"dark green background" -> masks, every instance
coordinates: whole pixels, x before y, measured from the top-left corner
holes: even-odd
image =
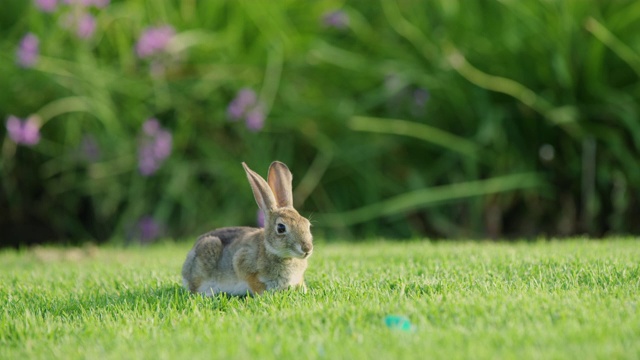
[[[50,14],[40,13],[30,1],[4,1],[0,19],[0,117],[39,115],[44,119],[41,142],[33,147],[15,146],[0,127],[0,245],[135,239],[137,220],[148,215],[161,225],[163,237],[189,237],[220,226],[254,225],[257,209],[240,163],[244,161],[264,176],[271,160],[283,160],[293,171],[297,208],[314,222],[317,237],[342,237],[524,238],[581,234],[640,233],[638,204],[640,187],[638,99],[640,94],[640,1],[441,0],[437,1],[113,1],[106,9],[90,9],[99,25],[92,39],[81,40],[59,25],[69,8]],[[173,154],[156,174],[145,178],[138,173],[136,156],[141,124],[154,116],[173,134]],[[133,48],[144,27],[171,24],[177,31],[165,76],[150,76],[149,61],[137,59]],[[225,109],[240,88],[254,88],[269,109],[264,129],[256,134],[229,120]],[[29,31],[40,37],[40,62],[32,69],[16,67],[15,54],[18,42]],[[85,160],[79,145],[86,134],[95,137],[102,156],[95,162]],[[323,15],[335,10],[344,11],[350,21],[346,29],[336,29],[323,24]],[[414,101],[415,90],[428,90],[429,98],[423,106]],[[545,160],[539,152],[553,148],[553,158]]]

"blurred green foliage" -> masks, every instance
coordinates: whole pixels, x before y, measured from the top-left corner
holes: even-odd
[[[75,242],[140,237],[139,219],[155,221],[154,236],[190,236],[219,226],[254,225],[257,209],[240,164],[241,160],[263,175],[272,159],[287,162],[294,174],[294,196],[299,210],[314,221],[316,235],[409,237],[423,235],[438,237],[472,236],[483,237],[621,233],[639,233],[640,124],[638,120],[640,85],[640,2],[510,0],[354,1],[112,1],[105,8],[60,4],[53,13],[42,12],[32,1],[5,0],[0,18],[0,118],[39,116],[41,139],[34,147],[17,144],[0,128],[0,233],[2,245],[57,241]],[[173,151],[157,172],[145,177],[137,168],[143,122],[154,117],[173,137]],[[266,117],[262,130],[252,131],[241,121],[231,121],[226,109],[240,89],[254,89]],[[134,48],[146,28],[170,24],[176,31],[160,58],[139,59]],[[20,41],[29,31],[39,38],[39,58],[33,67],[20,67],[16,59]],[[68,19],[80,12],[95,16],[96,30],[86,38],[78,37]]]

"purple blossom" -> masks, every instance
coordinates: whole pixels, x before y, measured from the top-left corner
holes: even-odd
[[[62,27],[69,29],[73,29],[73,30],[78,38],[85,39],[92,37],[96,29],[97,25],[96,19],[90,13],[83,11],[79,12],[72,12],[65,15],[62,19]]]
[[[110,3],[110,0],[93,0],[92,2],[95,7],[99,8],[103,8],[107,7]]]
[[[252,131],[258,131],[262,129],[264,125],[265,117],[263,106],[257,99],[255,91],[245,88],[240,90],[234,99],[232,100],[227,109],[230,120],[235,121],[244,118],[248,129]]]
[[[96,140],[92,135],[84,135],[81,140],[80,147],[81,152],[83,157],[90,162],[95,162],[99,160],[101,156],[101,153],[99,145]]]
[[[262,129],[264,125],[265,115],[263,110],[261,106],[257,106],[249,112],[246,117],[246,125],[249,130],[254,131],[258,131]]]
[[[162,235],[162,227],[160,223],[159,223],[150,216],[144,216],[139,219],[135,227],[135,234],[139,241],[144,244],[150,243],[158,238]]]
[[[157,119],[152,118],[145,121],[142,127],[143,133],[138,150],[138,167],[141,174],[145,176],[149,176],[156,172],[171,153],[172,149],[172,134],[161,127]]]
[[[429,91],[422,88],[418,88],[412,91],[411,97],[411,101],[410,105],[411,111],[414,116],[420,116],[424,115],[427,103],[429,101],[430,95]]]
[[[142,145],[144,146],[139,147],[138,154],[138,166],[140,173],[144,176],[149,176],[156,172],[159,168],[160,164],[157,160],[153,152],[153,148],[147,145]]]
[[[25,68],[33,67],[38,60],[39,56],[39,39],[33,33],[27,33],[21,40],[17,52],[17,61],[19,65]]]
[[[67,5],[75,6],[80,7],[89,7],[93,6],[97,8],[103,8],[107,7],[110,3],[110,0],[61,0],[61,2]]]
[[[40,140],[40,130],[39,119],[35,116],[31,116],[23,121],[15,116],[10,115],[6,122],[6,127],[10,138],[17,144],[21,144],[31,146],[36,145]]]
[[[322,16],[322,20],[323,24],[327,27],[331,27],[342,30],[349,26],[349,17],[344,11],[340,10],[335,10],[326,13]]]
[[[258,210],[257,215],[257,223],[258,227],[263,228],[265,224],[265,216],[263,211],[262,210]]]
[[[90,38],[96,30],[96,21],[94,17],[88,13],[84,13],[86,14],[81,15],[77,21],[76,28],[76,34],[79,38],[86,39]]]
[[[172,146],[172,134],[165,130],[160,130],[156,136],[155,140],[153,143],[153,151],[157,159],[163,160],[167,158],[171,154]]]
[[[88,7],[92,5],[94,1],[90,0],[62,0],[62,2],[66,5],[81,7]]]
[[[136,45],[136,52],[139,58],[146,58],[165,51],[168,44],[175,34],[175,31],[173,27],[167,25],[165,26],[146,28],[143,32]]]
[[[232,120],[237,120],[243,117],[249,108],[255,106],[257,101],[257,97],[255,91],[245,88],[240,90],[236,96],[228,106],[227,111],[229,115]]]
[[[35,0],[35,6],[43,12],[50,13],[54,12],[56,10],[57,6],[57,0]]]
[[[430,97],[430,94],[428,90],[421,88],[417,88],[419,89],[414,90],[413,95],[414,103],[417,107],[422,108],[424,108],[426,104]]]
[[[159,132],[161,128],[159,123],[157,119],[153,118],[150,118],[143,123],[143,131],[146,135],[150,136],[154,136]]]

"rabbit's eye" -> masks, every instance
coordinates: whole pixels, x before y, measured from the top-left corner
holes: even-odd
[[[286,226],[284,224],[280,223],[279,222],[276,226],[276,232],[279,234],[284,234],[286,231]]]

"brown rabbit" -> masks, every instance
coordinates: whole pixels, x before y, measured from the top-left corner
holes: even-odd
[[[292,174],[284,163],[276,161],[270,165],[267,182],[242,162],[256,201],[265,216],[265,228],[231,227],[216,229],[199,237],[192,249],[188,254],[182,269],[183,285],[192,292],[210,296],[220,292],[232,295],[260,294],[266,290],[281,290],[296,286],[306,291],[303,275],[307,267],[307,258],[311,255],[313,247],[309,221],[303,217],[293,208],[292,191]]]

